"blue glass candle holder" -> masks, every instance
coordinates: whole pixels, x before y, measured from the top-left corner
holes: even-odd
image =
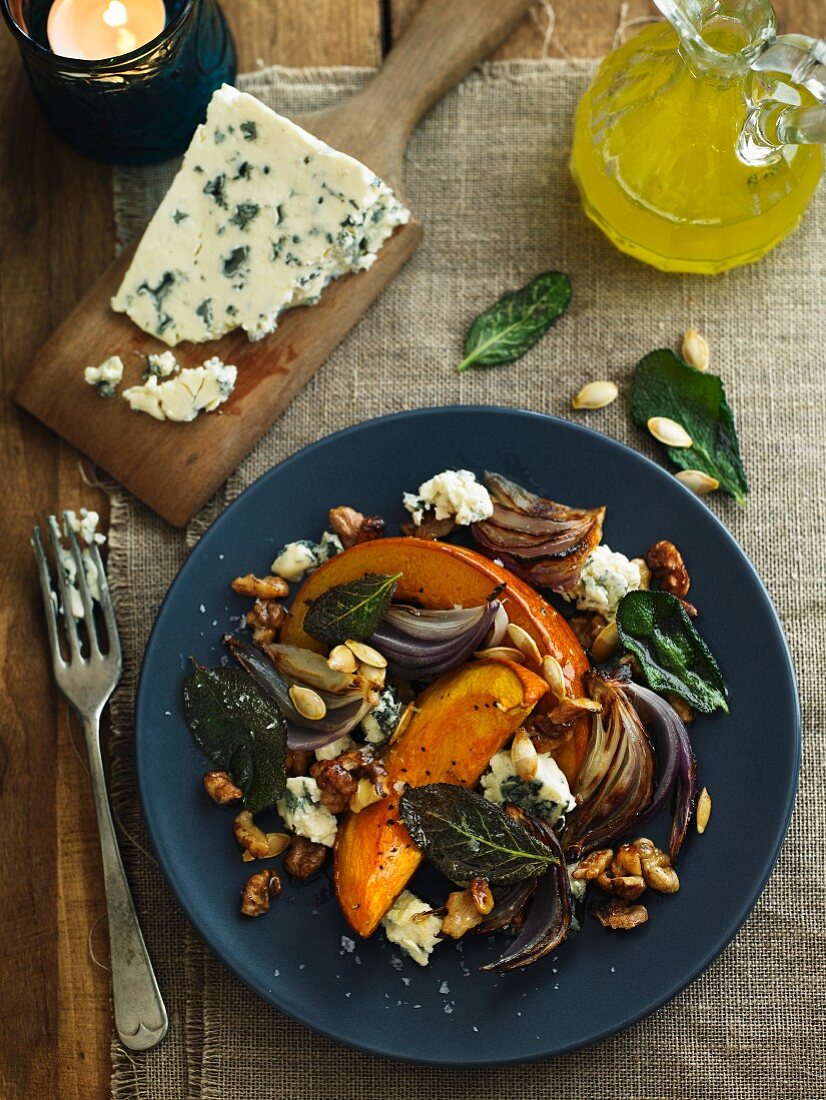
[[[237,62],[234,42],[225,17],[216,0],[165,0],[168,21],[160,36],[130,53],[101,61],[78,60],[59,56],[50,49],[45,29],[52,0],[0,0],[0,7],[17,41],[37,101],[49,124],[65,142],[87,157],[115,164],[149,164],[171,158],[185,151],[198,124],[203,121],[211,95],[223,82],[234,82]]]

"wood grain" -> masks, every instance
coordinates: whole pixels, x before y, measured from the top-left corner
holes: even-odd
[[[148,354],[164,351],[164,345],[109,308],[132,257],[128,253],[113,264],[36,354],[16,393],[20,404],[88,456],[172,524],[183,526],[215,492],[407,261],[422,240],[421,226],[413,222],[398,229],[382,248],[370,271],[345,277],[328,286],[316,307],[287,311],[274,334],[252,343],[240,330],[204,345],[183,344],[174,350],[182,367],[196,367],[213,355],[238,367],[237,389],[220,412],[185,425],[164,423],[133,412],[122,398],[104,402],[83,380],[83,368],[118,353],[126,366],[125,384],[138,384]],[[306,129],[365,162],[403,196],[402,164],[408,137],[423,114],[478,61],[487,56],[518,22],[530,0],[431,0],[412,20],[381,71],[366,88],[338,107],[302,117]]]
[[[51,683],[41,612],[28,540],[33,524],[50,511],[82,504],[104,510],[106,499],[82,481],[77,453],[12,404],[11,394],[33,353],[110,262],[115,246],[108,170],[71,154],[47,131],[32,101],[11,36],[0,24],[0,374],[4,392],[0,432],[4,495],[4,533],[0,548],[0,802],[4,842],[0,849],[0,926],[3,932],[0,1014],[0,1095],[6,1100],[95,1100],[109,1095],[110,1014],[107,976],[87,957],[87,932],[105,910],[94,816],[84,769],[70,739],[66,712]],[[379,0],[313,0],[312,4],[283,0],[222,0],[240,48],[240,68],[247,72],[262,63],[377,65],[381,56],[382,6]],[[611,47],[621,6],[619,0],[556,0],[557,30],[551,52],[593,57]],[[777,0],[780,28],[826,36],[826,7],[821,0]],[[504,57],[540,56],[543,36],[528,18],[497,55]],[[393,34],[403,26],[417,0],[388,0]],[[631,14],[644,14],[651,6],[642,0],[633,0]],[[106,945],[105,928],[101,925],[95,945]]]

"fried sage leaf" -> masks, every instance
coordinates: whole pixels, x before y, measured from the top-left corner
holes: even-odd
[[[468,331],[464,346],[465,358],[457,368],[460,373],[472,365],[485,366],[505,365],[513,362],[530,350],[566,310],[572,295],[571,282],[567,275],[557,271],[549,271],[539,275],[523,288],[506,294],[477,317]]]
[[[248,673],[240,669],[224,668],[214,669],[204,668],[193,661],[194,671],[184,680],[184,715],[196,743],[215,765],[228,771],[243,792],[245,808],[254,813],[277,801],[285,789],[286,721],[272,698],[265,694]]]
[[[474,877],[484,877],[495,883],[515,882],[540,875],[558,860],[554,853],[499,807],[475,793],[452,784],[436,783],[405,790],[399,804],[400,815],[415,843],[438,869],[454,882],[465,883]]]
[[[727,690],[719,667],[708,647],[700,636],[677,598],[664,591],[640,591],[628,592],[618,605],[616,621],[621,643],[639,662],[647,682],[654,691],[661,693],[672,692],[703,713],[710,713],[719,708],[728,713]]]
[[[693,441],[690,447],[666,447],[666,454],[675,465],[685,470],[699,470],[719,482],[720,486],[740,504],[744,504],[748,490],[748,483],[741,457],[732,412],[727,402],[721,378],[690,366],[667,348],[650,352],[637,364],[632,383],[632,417],[643,430],[651,418],[664,417],[675,421],[683,427]]]
[[[313,602],[305,616],[304,629],[313,637],[332,647],[343,643],[349,639],[363,641],[374,632],[387,613],[400,573],[393,575],[367,573],[355,580],[332,587]]]

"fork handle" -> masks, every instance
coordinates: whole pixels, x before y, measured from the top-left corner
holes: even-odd
[[[122,1043],[131,1050],[147,1050],[159,1043],[167,1032],[168,1018],[139,925],[118,845],[109,804],[99,740],[99,717],[81,717],[87,745],[91,779],[99,829],[107,904],[111,960],[115,1027]]]

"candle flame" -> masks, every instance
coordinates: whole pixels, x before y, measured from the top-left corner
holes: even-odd
[[[128,17],[128,12],[125,4],[118,0],[110,0],[110,1],[102,16],[104,23],[108,26],[114,28],[122,27],[127,23]]]

